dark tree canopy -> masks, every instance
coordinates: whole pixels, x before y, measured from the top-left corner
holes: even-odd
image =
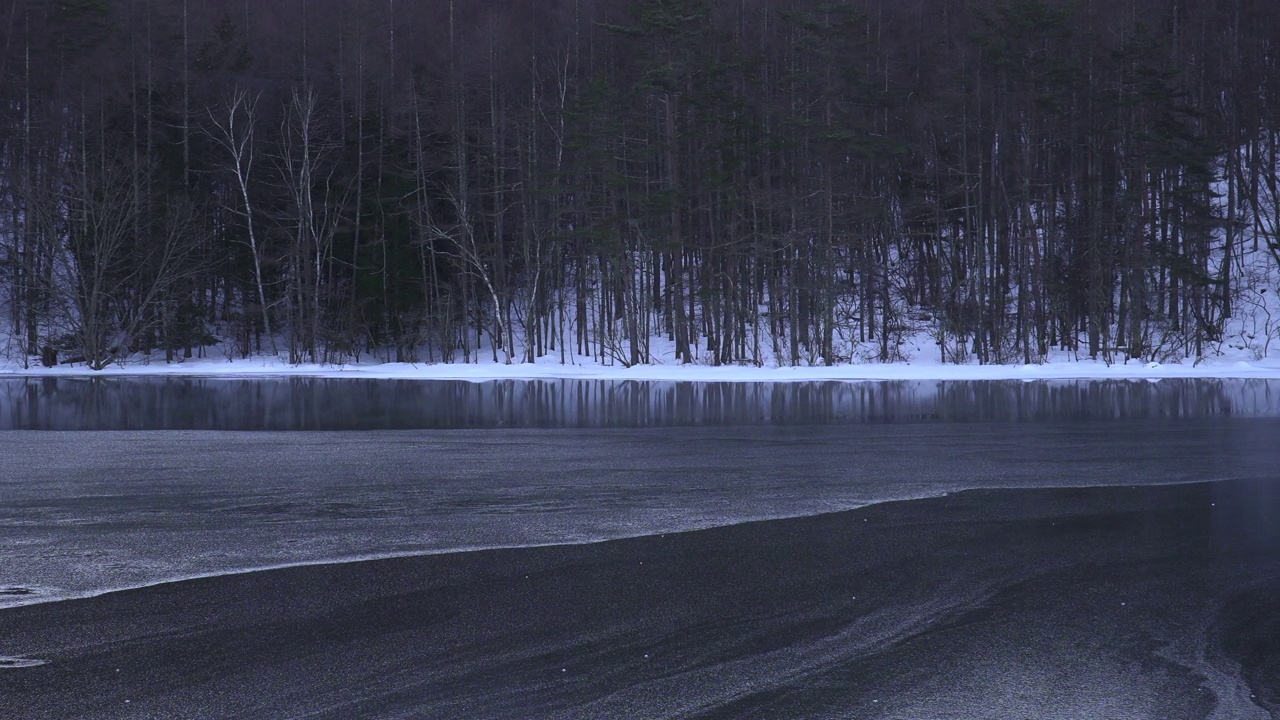
[[[905,338],[929,333],[947,361],[1039,362],[1057,347],[1114,359],[1202,356],[1218,348],[1233,317],[1268,304],[1256,257],[1280,261],[1280,3],[1264,0],[537,0],[0,0],[0,304],[13,358],[38,358],[47,347],[100,367],[137,351],[189,356],[218,341],[243,354],[275,350],[299,361],[333,361],[370,354],[392,360],[465,361],[579,354],[628,365],[653,361],[652,339],[667,338],[679,361],[758,364],[900,360]]]

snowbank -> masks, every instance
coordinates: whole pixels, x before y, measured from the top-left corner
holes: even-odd
[[[1043,379],[1280,378],[1280,359],[1245,360],[1228,357],[1212,360],[1162,364],[1137,361],[1107,364],[1101,361],[1061,359],[1038,365],[957,365],[926,361],[906,363],[868,363],[804,367],[776,367],[685,365],[672,363],[637,366],[606,365],[586,357],[573,357],[562,363],[558,355],[541,358],[538,362],[505,364],[498,362],[432,364],[368,362],[335,365],[291,364],[277,358],[204,359],[168,364],[161,361],[135,361],[94,372],[81,365],[23,369],[12,363],[0,367],[0,376],[225,376],[230,377],[285,376],[345,378],[443,379],[480,381],[500,379],[544,379],[561,378],[720,382],[749,382],[899,380],[1038,380]]]

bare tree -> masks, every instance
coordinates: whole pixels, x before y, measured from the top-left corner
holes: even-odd
[[[291,362],[300,362],[304,353],[314,362],[318,361],[317,344],[323,333],[322,325],[325,266],[331,261],[333,240],[351,189],[340,184],[336,177],[336,167],[325,160],[333,147],[320,136],[317,93],[309,85],[300,89],[294,87],[281,128],[281,173],[287,188],[291,206],[290,229],[294,239],[291,295],[294,306],[294,321],[289,333]]]
[[[492,341],[503,346],[506,365],[512,363],[513,350],[504,339],[508,337],[508,311],[501,300],[495,284],[490,261],[479,245],[469,197],[464,181],[460,187],[450,186],[443,189],[454,216],[454,223],[442,224],[431,216],[426,216],[424,229],[429,237],[443,240],[454,249],[445,253],[455,257],[480,282],[493,306],[494,317],[497,325],[496,332],[490,332]]]
[[[255,286],[262,324],[273,354],[278,354],[267,302],[262,267],[262,249],[255,226],[255,209],[251,199],[250,183],[253,172],[257,149],[255,141],[258,95],[251,95],[244,89],[236,88],[220,108],[208,110],[213,130],[208,134],[224,154],[225,167],[233,177],[241,205],[232,209],[244,218],[246,226],[246,240],[251,254]]]
[[[140,334],[160,325],[161,305],[173,289],[204,270],[196,258],[200,220],[195,207],[182,197],[169,201],[154,238],[139,237],[137,228],[146,220],[140,194],[131,186],[142,173],[128,163],[107,157],[93,158],[82,155],[82,164],[71,171],[59,204],[66,209],[66,240],[59,258],[59,276],[71,290],[67,318],[88,366],[96,371],[131,353]]]

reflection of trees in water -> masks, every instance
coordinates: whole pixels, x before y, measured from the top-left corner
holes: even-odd
[[[1277,381],[1208,379],[1196,380],[1169,379],[1158,381],[1132,380],[1071,380],[1027,382],[1016,381],[987,383],[959,382],[943,383],[936,405],[951,414],[943,419],[1008,420],[1166,418],[1185,418],[1215,416],[1272,416],[1280,414],[1273,393],[1280,385]]]
[[[223,393],[203,380],[185,378],[140,380],[121,378],[38,378],[0,381],[0,426],[9,429],[132,429],[178,427],[218,427],[228,411]]]
[[[1280,381],[1215,379],[1196,380],[918,381],[741,383],[704,383],[596,380],[506,380],[489,382],[288,378],[264,379],[160,378],[22,378],[0,380],[0,427],[11,429],[344,429],[514,427],[643,427],[684,425],[843,424],[902,422],[997,422],[1086,419],[1234,417],[1280,417]]]

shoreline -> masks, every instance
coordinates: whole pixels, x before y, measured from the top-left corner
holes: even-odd
[[[276,378],[440,380],[483,382],[495,381],[578,380],[725,383],[934,381],[1147,380],[1177,379],[1280,379],[1280,359],[1248,360],[1226,359],[1195,363],[1161,363],[1134,361],[1110,364],[1091,360],[1061,360],[1032,365],[952,365],[933,362],[901,363],[866,363],[825,366],[727,366],[656,364],[635,366],[605,365],[583,357],[570,364],[548,357],[533,363],[409,363],[289,364],[283,361],[260,357],[240,360],[202,359],[171,363],[128,363],[93,371],[79,364],[52,368],[0,366],[0,378],[119,378],[123,377]]]

